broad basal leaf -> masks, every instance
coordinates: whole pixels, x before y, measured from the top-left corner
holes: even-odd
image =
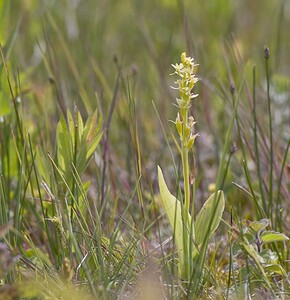
[[[179,260],[179,272],[181,278],[186,278],[186,266],[184,252],[185,254],[184,247],[184,237],[189,240],[188,235],[189,231],[186,227],[184,221],[185,218],[182,217],[181,204],[179,200],[171,194],[167,187],[161,170],[158,165],[158,179],[160,192],[162,203],[164,207],[170,223],[173,233],[175,233],[174,237],[176,245],[178,250]],[[188,221],[191,225],[191,217],[188,213]],[[185,228],[185,234],[183,228]]]
[[[224,209],[225,202],[224,195],[222,191],[218,191],[210,196],[204,204],[197,216],[195,223],[196,242],[198,246],[199,246],[210,237],[213,233],[218,227],[220,223]]]

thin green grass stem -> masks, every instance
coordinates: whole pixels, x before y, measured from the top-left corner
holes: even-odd
[[[253,68],[253,89],[252,93],[253,97],[253,107],[254,127],[253,129],[254,133],[254,140],[255,154],[256,158],[257,170],[259,185],[260,192],[262,203],[263,208],[266,213],[267,209],[265,198],[264,191],[262,183],[261,169],[259,155],[259,144],[258,140],[257,123],[256,104],[256,74],[255,65]]]
[[[273,137],[272,120],[271,105],[270,88],[269,67],[269,59],[267,56],[265,59],[266,71],[267,91],[267,102],[268,108],[269,128],[269,136],[270,142],[269,140],[270,146],[270,164],[269,185],[269,197],[268,214],[271,219],[273,225],[273,217],[272,213],[273,207],[272,209],[273,197],[273,160],[274,156],[273,149]]]
[[[290,139],[289,139],[287,144],[282,164],[279,178],[278,183],[278,187],[276,205],[276,214],[275,212],[276,220],[276,231],[279,227],[279,229],[282,233],[282,224],[281,211],[280,213],[281,207],[281,192],[282,180],[285,166],[290,145]]]

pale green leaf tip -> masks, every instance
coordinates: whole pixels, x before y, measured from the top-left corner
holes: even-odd
[[[162,176],[163,177],[162,171],[159,165],[157,165],[158,177],[158,182]]]

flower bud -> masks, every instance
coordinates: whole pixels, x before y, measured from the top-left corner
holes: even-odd
[[[185,141],[188,140],[191,134],[191,128],[188,126],[187,125],[184,129],[184,132],[183,137]]]
[[[181,122],[179,113],[178,113],[175,123],[177,131],[180,137],[182,136],[182,122]]]
[[[216,190],[216,184],[214,183],[210,183],[208,186],[208,190],[210,193],[214,193]]]
[[[199,134],[194,134],[196,135],[191,135],[187,143],[187,148],[189,151],[192,147],[194,143],[197,136],[199,136]]]
[[[264,49],[264,56],[267,60],[270,56],[270,50],[268,46],[265,46]]]
[[[231,83],[230,86],[230,92],[233,96],[235,93],[235,87],[234,83]]]

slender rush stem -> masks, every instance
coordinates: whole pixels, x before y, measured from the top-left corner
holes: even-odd
[[[257,128],[257,122],[256,103],[256,77],[255,66],[253,69],[253,92],[252,90],[253,96],[253,107],[254,125],[254,129],[253,127],[254,135],[254,140],[255,152],[257,168],[257,171],[259,183],[259,187],[262,201],[263,209],[266,213],[267,211],[267,210],[262,181],[261,169],[259,157],[259,144]]]
[[[269,201],[268,214],[271,215],[271,221],[273,221],[272,218],[272,211],[273,191],[273,155],[274,157],[273,150],[273,139],[272,120],[271,107],[270,88],[269,69],[268,58],[266,56],[266,72],[267,90],[268,110],[269,124],[270,144],[270,165],[269,192]]]

